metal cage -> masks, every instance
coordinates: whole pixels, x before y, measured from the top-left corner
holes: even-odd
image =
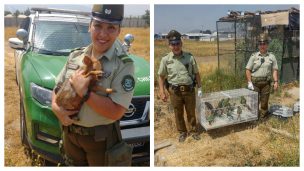
[[[268,32],[270,39],[268,51],[274,54],[278,62],[280,81],[285,83],[297,80],[299,80],[299,10],[293,8],[288,10],[282,10],[289,12],[289,25],[278,25],[262,26],[261,21],[261,14],[275,13],[283,11],[269,11],[262,13],[253,13],[231,12],[231,14],[225,17],[220,18],[216,23],[217,35],[218,67],[220,69],[238,75],[244,75],[246,65],[252,53],[258,51],[258,37],[261,32]]]
[[[247,89],[241,88],[243,89],[237,89],[225,91],[211,93],[205,94],[203,98],[197,98],[197,109],[198,119],[200,123],[206,130],[213,129],[235,124],[256,120],[258,119],[258,93]]]

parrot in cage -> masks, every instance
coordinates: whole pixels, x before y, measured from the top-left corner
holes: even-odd
[[[228,98],[220,100],[217,107],[218,111],[218,115],[221,116],[222,116],[223,113],[227,113],[227,109],[226,111],[225,109],[232,104],[229,103],[230,99],[231,98]]]
[[[251,109],[249,105],[248,106],[247,101],[245,97],[243,96],[241,96],[240,104],[241,104],[246,107],[250,112],[251,110]]]
[[[238,106],[237,109],[237,120],[241,120],[241,118],[242,110],[240,106]]]
[[[211,125],[215,118],[217,113],[216,114],[216,110],[214,110],[214,107],[209,102],[205,102],[205,104],[209,111],[210,109],[211,113],[209,116],[206,117],[206,118],[209,123],[209,125]]]

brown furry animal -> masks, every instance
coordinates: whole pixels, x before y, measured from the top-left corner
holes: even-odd
[[[66,110],[79,110],[81,106],[82,98],[77,94],[72,86],[69,81],[69,79],[66,79],[61,86],[56,94],[56,103],[60,106],[64,108]],[[92,76],[92,78],[90,81],[89,87],[92,91],[96,92],[97,91],[101,91],[106,93],[109,94],[113,92],[113,89],[106,88],[99,86],[96,85],[97,80],[102,76],[103,72],[101,63],[97,60],[92,60],[89,56],[85,56],[83,60],[83,64],[85,64],[80,68],[85,71],[83,73],[84,77]]]

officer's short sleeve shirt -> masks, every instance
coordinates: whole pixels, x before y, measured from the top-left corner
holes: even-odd
[[[111,88],[115,91],[111,94],[106,94],[103,92],[95,92],[96,94],[110,98],[114,103],[118,104],[127,109],[128,109],[130,103],[133,96],[134,89],[135,85],[134,72],[134,66],[133,62],[123,62],[119,56],[126,56],[126,55],[120,42],[117,40],[108,51],[98,58],[102,64],[104,73],[102,78],[97,81],[96,85],[101,86],[105,88]],[[100,125],[106,125],[114,122],[115,121],[101,115],[94,111],[91,107],[84,103],[81,108],[78,114],[79,119],[75,124],[87,127],[90,127]],[[75,53],[74,52],[75,56],[70,56],[65,68],[61,72],[56,79],[58,83],[67,79],[79,68],[74,66],[82,66],[82,60],[85,55],[91,56],[92,45],[91,45],[82,50],[82,53]],[[100,107],[108,108],[106,106],[102,106],[102,103]]]

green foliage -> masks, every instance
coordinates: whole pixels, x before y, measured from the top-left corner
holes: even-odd
[[[272,39],[272,40],[269,45],[268,47],[268,51],[273,53],[275,56],[277,60],[278,64],[279,71],[280,71],[282,62],[283,48],[283,41],[281,39],[275,38],[277,39]]]
[[[4,16],[8,15],[9,14],[13,14],[9,11],[4,11]]]
[[[24,15],[29,16],[31,13],[30,9],[28,8],[24,11]]]
[[[145,21],[148,26],[150,26],[150,10],[145,10],[145,13],[142,17]]]
[[[16,10],[14,14],[13,14],[16,18],[21,14],[19,10]]]
[[[242,88],[246,87],[246,81],[245,76],[240,76],[236,75],[233,73],[229,73],[222,70],[217,69],[216,71],[205,76],[202,76],[201,81],[202,79],[202,86],[205,93],[215,92],[225,90],[233,89]]]

